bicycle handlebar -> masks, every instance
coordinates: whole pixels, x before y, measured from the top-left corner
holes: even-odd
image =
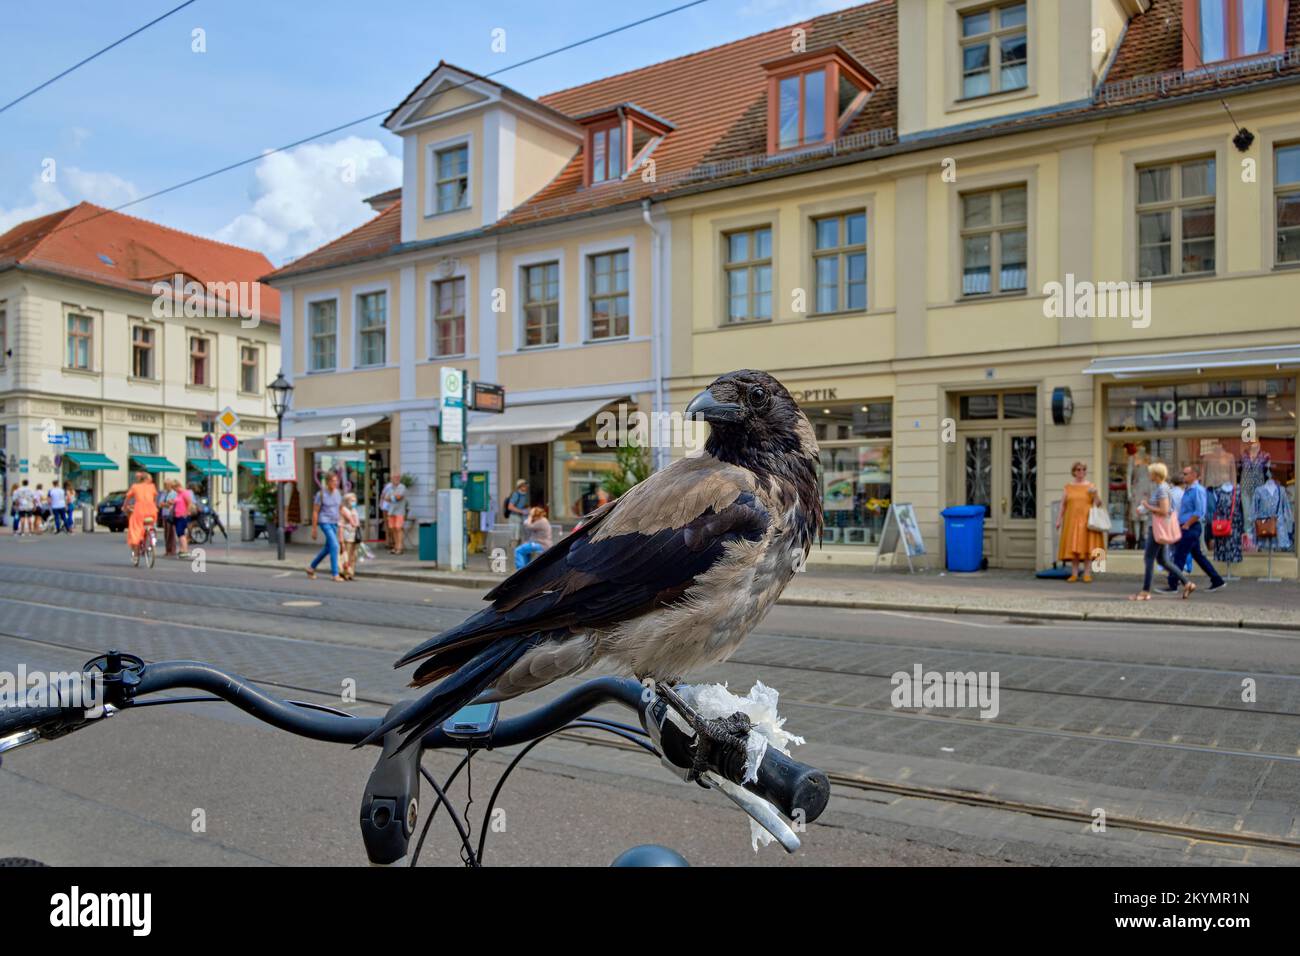
[[[110,709],[127,709],[138,696],[182,688],[207,691],[274,727],[305,737],[328,742],[357,745],[379,727],[383,718],[350,716],[314,710],[271,696],[245,680],[206,663],[191,661],[166,661],[146,664],[130,680],[108,679]],[[601,704],[616,703],[638,712],[643,727],[659,739],[666,760],[682,770],[692,768],[692,737],[667,718],[666,705],[639,683],[628,678],[603,677],[588,681],[526,714],[500,720],[486,746],[497,748],[528,743],[558,731]],[[790,819],[799,814],[809,823],[821,815],[829,799],[829,781],[824,773],[768,747],[757,770],[757,780],[744,783],[740,762],[711,756],[707,768],[772,803]],[[82,707],[0,707],[0,752],[31,739],[27,732],[34,731],[43,739],[52,739],[93,722]],[[424,734],[420,749],[464,748],[467,742],[449,737],[440,726]]]

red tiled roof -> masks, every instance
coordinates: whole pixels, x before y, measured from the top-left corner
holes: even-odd
[[[573,119],[631,102],[675,126],[654,150],[655,182],[645,183],[637,171],[619,182],[583,187],[583,157],[578,153],[549,184],[485,232],[609,208],[665,194],[693,182],[716,184],[774,168],[796,171],[828,156],[828,149],[769,161],[767,157],[767,75],[763,65],[790,55],[794,28],[803,28],[808,51],[840,45],[879,79],[879,84],[835,145],[835,155],[868,157],[878,146],[897,146],[898,58],[895,0],[875,1],[540,97],[540,103]],[[1182,73],[1182,0],[1154,0],[1146,12],[1132,18],[1102,84],[1089,102],[1063,105],[1056,111],[987,122],[979,132],[992,136],[1036,124],[1081,120],[1106,110],[1244,86],[1280,76],[1300,75],[1300,0],[1290,2],[1285,56],[1254,65],[1228,64],[1222,70]],[[275,277],[379,255],[400,241],[400,202],[365,226],[281,268]],[[912,147],[926,148],[920,139]]]
[[[0,269],[24,267],[150,295],[154,281],[170,280],[178,273],[200,282],[256,282],[270,269],[271,263],[262,253],[200,237],[85,202],[65,210],[21,223],[0,236]],[[280,295],[277,290],[265,285],[259,291],[260,318],[278,323]]]
[[[400,242],[401,202],[400,198],[383,212],[342,236],[284,265],[264,277],[269,280],[303,271],[325,268],[381,255]]]

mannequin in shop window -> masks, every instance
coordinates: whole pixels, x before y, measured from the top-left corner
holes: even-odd
[[[1130,444],[1125,447],[1128,452],[1127,481],[1128,496],[1127,517],[1136,548],[1141,549],[1146,538],[1150,520],[1149,514],[1139,507],[1150,495],[1154,486],[1149,474],[1150,457],[1143,446]]]
[[[1256,490],[1263,486],[1270,472],[1270,457],[1257,440],[1244,444],[1240,465],[1239,485],[1244,517],[1247,527],[1251,525],[1255,513],[1254,496]]]
[[[1255,525],[1256,543],[1261,550],[1290,551],[1294,541],[1294,513],[1288,490],[1276,481],[1269,470],[1263,482],[1253,493],[1251,506]]]
[[[1217,521],[1229,520],[1230,534],[1221,537],[1216,535],[1213,539],[1215,560],[1221,563],[1234,564],[1242,561],[1242,538],[1245,528],[1245,523],[1240,497],[1240,491],[1231,480],[1218,485],[1216,489],[1213,517]]]

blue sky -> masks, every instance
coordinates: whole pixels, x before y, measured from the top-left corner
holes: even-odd
[[[110,206],[398,103],[441,58],[484,73],[673,6],[682,0],[648,0],[627,4],[573,0],[468,3],[334,0],[201,0],[0,115],[0,229],[85,199]],[[126,211],[195,233],[260,248],[278,264],[356,226],[370,214],[359,198],[398,184],[398,140],[373,121],[145,203]],[[699,6],[501,75],[500,81],[535,96],[759,32],[814,14],[855,5],[853,0],[709,0]],[[0,104],[5,102],[177,4],[178,0],[71,0],[57,5],[6,3],[4,57],[0,59]],[[492,52],[492,30],[505,29],[506,52]],[[204,30],[205,53],[192,50],[194,29]],[[345,159],[357,173],[348,183],[338,172]],[[41,179],[53,159],[54,182]]]

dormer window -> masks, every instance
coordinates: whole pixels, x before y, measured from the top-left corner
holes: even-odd
[[[827,50],[813,51],[765,64],[769,77],[768,152],[773,153],[832,142],[840,136],[877,84],[876,78],[841,47],[837,46]]]
[[[1185,32],[1183,39],[1185,69],[1190,70],[1223,61],[1281,53],[1284,48],[1288,0],[1184,0],[1183,13]]]
[[[624,105],[576,119],[586,128],[586,141],[584,177],[585,185],[590,186],[623,179],[627,174],[637,169],[663,137],[673,128],[671,124],[631,104]]]

